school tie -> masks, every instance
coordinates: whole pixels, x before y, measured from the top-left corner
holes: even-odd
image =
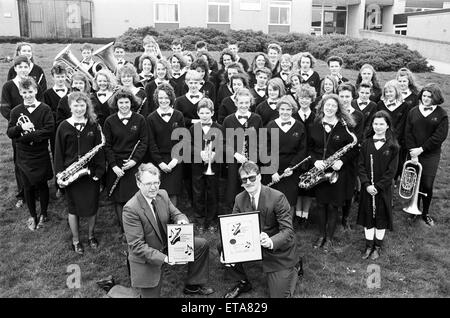
[[[277,103],[276,101],[271,101],[273,102],[269,102],[267,103],[271,106],[278,104]]]
[[[169,113],[161,113],[161,117],[165,117],[166,116],[170,117],[171,115],[170,111]]]
[[[121,118],[121,120],[125,126],[127,124],[131,117],[123,117],[125,118]]]
[[[257,209],[254,196],[251,196],[251,204],[253,211],[257,211],[255,210]]]
[[[364,105],[365,106],[369,105],[368,104],[368,102],[360,102],[359,105],[360,106]]]
[[[190,95],[191,100],[192,99],[197,99],[201,97],[198,95]]]
[[[291,125],[291,121],[286,121],[288,122],[283,122],[282,121],[281,126],[287,125]]]
[[[249,117],[248,116],[244,116],[238,115],[238,121],[240,119],[244,119],[248,120]]]
[[[258,92],[263,91],[263,92],[267,89],[265,88],[256,88],[257,93]]]
[[[99,97],[104,96],[102,97],[106,97],[106,93],[97,93],[98,98]]]
[[[31,104],[29,105],[23,105],[28,109],[26,110],[31,109],[37,106],[35,104]]]
[[[373,142],[386,142],[386,139],[384,138],[378,138],[380,139],[376,138],[373,138]]]
[[[153,211],[154,216],[155,218],[160,232],[164,239],[166,232],[166,231],[163,226],[157,213],[156,208],[154,201],[153,199],[151,202],[151,207]],[[166,240],[163,239],[164,242],[162,243],[166,244]]]
[[[55,92],[65,92],[65,89],[55,89]]]
[[[85,123],[74,123],[74,127],[78,130],[80,131],[83,130],[84,126],[85,128]]]
[[[201,123],[202,127],[207,126],[211,127],[212,123],[202,123],[202,125]]]
[[[423,111],[429,111],[433,110],[433,107],[431,106],[427,106],[429,107],[425,106],[423,109],[425,110]]]

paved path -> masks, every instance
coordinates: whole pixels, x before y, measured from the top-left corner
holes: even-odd
[[[435,68],[435,73],[438,73],[450,75],[450,58],[448,63],[428,59],[429,64],[433,65]]]

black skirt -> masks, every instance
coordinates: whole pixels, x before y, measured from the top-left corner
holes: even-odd
[[[139,165],[135,165],[134,167],[130,169],[125,171],[125,175],[119,179],[119,181],[112,194],[110,198],[113,202],[120,203],[125,203],[134,196],[135,193],[139,190],[137,186],[136,181],[135,175],[138,169]],[[112,186],[116,180],[117,176],[114,172],[110,166],[106,175],[106,188],[109,194]]]
[[[171,172],[167,173],[160,171],[161,175],[161,183],[160,188],[166,190],[169,196],[174,195],[179,195],[182,193],[183,179],[183,165],[180,161]],[[163,156],[163,161],[167,164],[172,160],[170,156],[171,155]]]
[[[68,206],[68,213],[74,215],[82,217],[89,217],[94,215],[97,213],[98,207],[100,188],[100,181],[94,181],[91,176],[83,176],[78,179],[68,186],[65,193],[66,199]]]
[[[419,162],[421,163],[422,167],[422,175],[427,176],[436,176],[439,165],[440,157],[440,153],[434,153],[436,154],[432,154],[425,156],[419,156]]]
[[[291,176],[283,178],[277,183],[271,186],[272,188],[277,190],[281,192],[285,195],[289,202],[290,206],[295,206],[297,201],[299,187],[298,186],[300,172],[294,170],[293,174]]]
[[[50,155],[48,151],[35,151],[37,152],[24,151],[17,146],[17,166],[21,172],[20,177],[25,187],[33,186],[45,181],[52,179],[53,173],[51,162]]]

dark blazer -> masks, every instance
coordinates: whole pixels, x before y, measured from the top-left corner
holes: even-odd
[[[296,263],[296,245],[289,203],[284,194],[279,191],[263,185],[261,185],[261,190],[257,209],[260,213],[260,230],[268,235],[273,242],[273,249],[262,248],[262,254],[263,258],[262,263],[264,272],[272,272],[279,271],[293,267]],[[243,191],[237,195],[235,201],[232,214],[253,211],[250,197],[247,191]]]
[[[123,226],[128,245],[131,279],[131,283],[133,287],[142,288],[156,287],[161,279],[161,268],[167,255],[167,233],[161,233],[155,218],[148,203],[139,190],[126,204],[123,209]],[[164,229],[168,223],[176,223],[181,220],[188,222],[188,218],[175,207],[170,201],[167,192],[161,188],[154,200],[154,204],[156,209],[155,213],[157,214]]]

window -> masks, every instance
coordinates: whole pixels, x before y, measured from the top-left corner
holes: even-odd
[[[209,0],[208,3],[208,23],[230,23],[230,0]]]
[[[395,34],[402,35],[407,35],[407,24],[397,24],[399,25],[394,25],[394,30]]]
[[[272,1],[270,4],[269,15],[270,13],[269,20],[269,24],[282,25],[290,25],[291,15],[291,2],[289,1]]]
[[[261,10],[261,0],[240,0],[240,10],[247,10],[252,11],[250,10],[257,11]]]
[[[178,2],[176,1],[168,1],[164,3],[155,3],[155,22],[158,23],[178,23],[179,21],[179,9]]]

